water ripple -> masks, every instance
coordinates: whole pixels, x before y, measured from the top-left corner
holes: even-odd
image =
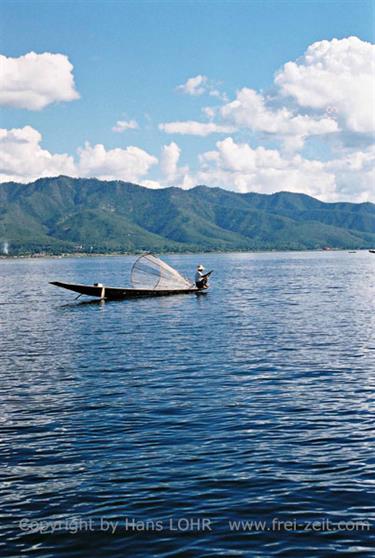
[[[337,253],[250,254],[171,256],[168,261],[190,275],[197,260],[216,270],[211,291],[204,297],[179,297],[106,303],[74,302],[68,293],[48,286],[47,281],[57,279],[75,282],[97,281],[122,287],[131,267],[132,258],[96,258],[1,261],[0,369],[2,393],[0,416],[1,485],[0,524],[0,555],[18,557],[151,556],[166,557],[268,556],[325,557],[336,555],[373,556],[374,531],[360,528],[352,522],[374,522],[374,427],[375,359],[374,332],[375,257],[359,251],[355,254]],[[212,529],[173,530],[179,519],[210,519]],[[114,534],[103,528],[101,521],[118,521]],[[344,530],[328,528],[326,522],[347,522]],[[266,522],[258,525],[234,527],[233,521]],[[138,522],[149,527],[125,529],[127,520]],[[320,529],[305,530],[314,520]],[[295,522],[293,529],[286,529],[285,522]]]

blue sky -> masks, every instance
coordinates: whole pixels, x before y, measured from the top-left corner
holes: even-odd
[[[362,153],[368,161],[369,129],[355,125],[344,127],[340,120],[350,121],[347,113],[328,98],[326,108],[309,105],[306,97],[286,95],[274,82],[275,73],[287,63],[299,60],[313,43],[356,37],[362,42],[347,48],[356,50],[356,56],[362,56],[361,44],[374,42],[374,2],[319,1],[191,2],[183,1],[167,2],[55,1],[0,1],[1,29],[0,52],[8,59],[17,59],[30,52],[64,54],[73,66],[72,73],[79,99],[49,103],[40,110],[19,107],[7,97],[1,110],[1,128],[8,130],[30,127],[42,134],[38,146],[52,154],[63,154],[77,159],[77,148],[83,149],[86,141],[92,146],[103,145],[106,153],[115,149],[124,150],[134,145],[159,161],[150,165],[147,173],[136,175],[140,182],[153,187],[175,183],[187,187],[205,177],[210,185],[218,185],[240,191],[255,190],[268,192],[276,187],[275,181],[264,178],[263,162],[256,162],[255,176],[241,178],[239,167],[249,174],[246,164],[215,162],[216,170],[210,174],[202,169],[210,159],[203,154],[218,151],[222,160],[224,147],[233,151],[240,145],[254,150],[260,147],[278,153],[286,163],[297,156],[316,161],[336,160]],[[329,135],[308,132],[304,137],[303,146],[285,151],[285,133],[272,133],[262,124],[255,124],[248,118],[234,114],[232,106],[225,120],[220,112],[223,106],[232,103],[244,87],[262,96],[268,110],[290,110],[292,115],[320,119],[335,116],[340,133],[330,130]],[[356,181],[350,175],[345,186],[342,176],[335,186],[325,176],[321,192],[312,188],[313,178],[299,189],[327,199],[335,198],[371,199],[371,182],[361,174],[362,188],[352,191],[348,183]],[[182,121],[215,122],[225,128],[223,132],[199,136],[188,133],[165,133],[159,124]],[[204,94],[191,94],[175,89],[195,76],[204,76]],[[137,127],[118,134],[111,129],[120,121],[136,121]],[[99,166],[77,170],[78,175],[96,174],[100,177],[111,176],[110,170],[100,172]],[[172,158],[176,172],[161,172],[160,161]],[[115,165],[113,178],[134,178],[134,173],[127,176],[123,166]],[[37,169],[31,169],[18,177],[25,180],[36,177]],[[288,174],[280,174],[280,189],[288,189]],[[340,65],[340,43],[334,43],[330,60],[337,54]],[[172,151],[163,153],[163,146],[172,143],[179,147]],[[213,107],[216,112],[208,117],[201,109]],[[18,176],[13,168],[6,174],[13,180]],[[234,140],[218,149],[217,141]],[[340,174],[337,166],[325,172]],[[242,154],[252,157],[253,152],[245,149]],[[247,97],[245,109],[254,101]],[[293,91],[289,82],[284,90]],[[111,159],[122,156],[119,150]],[[352,143],[360,146],[354,149],[348,146]],[[30,82],[30,88],[39,86]]]

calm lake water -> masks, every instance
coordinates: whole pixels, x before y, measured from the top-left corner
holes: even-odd
[[[134,257],[111,257],[0,261],[1,502],[0,507],[0,555],[18,557],[194,557],[241,556],[330,557],[334,555],[372,556],[374,547],[375,491],[374,419],[375,369],[375,256],[368,253],[323,252],[178,256],[164,259],[191,277],[197,262],[214,271],[211,290],[204,296],[186,296],[89,304],[74,300],[75,294],[47,285],[52,280],[125,286]]]

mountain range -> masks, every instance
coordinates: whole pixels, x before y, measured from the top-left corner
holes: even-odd
[[[155,190],[120,181],[104,181],[60,176],[55,178],[42,178],[28,184],[11,182],[0,184],[0,248],[11,255],[35,253],[112,252],[135,252],[144,250],[158,252],[254,250],[319,249],[326,247],[355,249],[375,247],[375,203],[325,203],[305,194],[282,192],[269,195],[254,193],[241,194],[219,188],[200,186],[187,190],[174,187]]]

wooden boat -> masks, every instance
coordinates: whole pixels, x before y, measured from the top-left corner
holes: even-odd
[[[122,300],[124,299],[155,296],[168,296],[180,294],[205,293],[208,289],[198,289],[194,287],[182,289],[147,289],[125,288],[109,287],[99,284],[93,285],[75,284],[65,283],[57,281],[54,281],[49,283],[51,284],[77,293],[80,295],[84,295],[96,297],[105,300]]]
[[[144,254],[137,259],[132,268],[131,273],[131,278],[132,288],[107,287],[100,283],[96,283],[92,285],[78,284],[74,284],[57,281],[50,282],[52,285],[76,292],[79,296],[84,295],[95,297],[105,300],[120,300],[129,298],[170,296],[180,294],[197,294],[207,292],[207,287],[203,288],[198,288],[173,268],[158,258],[150,254]],[[207,273],[208,278],[211,272]]]

